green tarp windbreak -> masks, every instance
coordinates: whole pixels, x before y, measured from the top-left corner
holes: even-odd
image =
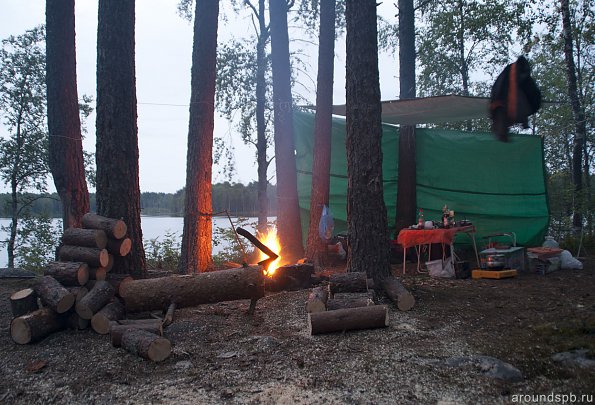
[[[417,193],[417,206],[424,209],[426,220],[440,220],[444,204],[455,211],[455,219],[468,219],[477,227],[477,238],[495,233],[514,232],[520,245],[533,246],[541,244],[547,230],[549,218],[543,157],[542,141],[540,137],[527,135],[512,135],[509,143],[498,142],[490,133],[467,132],[436,129],[416,129]],[[298,190],[301,212],[303,235],[307,236],[311,188],[312,151],[314,140],[314,114],[297,111],[294,115],[296,162],[298,174]],[[345,142],[346,123],[344,118],[333,118],[331,173],[329,204],[335,218],[335,233],[346,232],[347,168]],[[391,236],[395,236],[394,232],[396,207],[398,154],[398,126],[383,124],[382,150],[383,154],[383,186]],[[466,243],[469,238],[462,237],[457,242]]]

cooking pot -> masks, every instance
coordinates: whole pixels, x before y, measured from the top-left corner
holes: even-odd
[[[501,254],[491,254],[487,256],[486,265],[488,269],[500,269],[504,268],[506,263],[505,260],[505,255]]]

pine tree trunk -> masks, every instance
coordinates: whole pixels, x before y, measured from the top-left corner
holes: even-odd
[[[277,232],[281,247],[281,255],[285,257],[291,262],[303,257],[304,252],[302,242],[300,212],[297,191],[297,181],[292,110],[293,106],[291,87],[291,71],[289,53],[289,45],[287,19],[287,0],[269,0],[271,43],[271,59],[273,78],[274,123],[275,153],[277,188]]]
[[[416,149],[415,126],[409,126],[401,125],[399,131],[398,176],[395,228],[396,233],[414,223],[416,219]],[[416,97],[415,58],[415,40],[414,7],[413,0],[399,0],[398,4],[399,10],[399,73],[400,99],[411,99]]]
[[[318,227],[322,212],[323,205],[329,205],[332,120],[333,86],[335,27],[335,0],[320,1],[320,25],[316,106],[312,171],[312,179],[309,226],[305,256],[313,261],[320,253],[322,249],[326,249],[326,244],[322,243],[318,231]]]
[[[196,273],[206,271],[212,267],[212,153],[213,141],[217,38],[219,3],[207,0],[197,0],[194,27],[194,40],[192,58],[190,115],[188,138],[184,225],[179,270],[183,273]]]
[[[572,179],[574,186],[573,209],[573,231],[576,235],[580,235],[583,225],[582,204],[584,200],[582,195],[583,185],[583,174],[582,165],[583,153],[586,136],[586,123],[584,111],[579,95],[577,83],[576,67],[574,60],[574,52],[572,28],[570,17],[570,13],[569,0],[561,0],[560,10],[562,17],[564,48],[568,93],[572,109],[575,128],[575,132],[573,141],[572,162]]]
[[[265,74],[267,69],[266,48],[269,36],[269,31],[265,19],[265,0],[259,0],[258,16],[259,28],[259,34],[257,46],[257,54],[256,93],[256,118],[257,140],[257,159],[258,163],[257,167],[258,179],[257,191],[258,203],[258,218],[257,229],[261,232],[265,232],[267,227],[269,204],[267,189],[268,182],[267,171],[269,163],[267,157],[267,144],[265,115],[266,103],[266,81]]]
[[[75,37],[75,0],[47,0],[46,5],[46,71],[47,93],[47,113],[49,136],[49,163],[56,189],[61,199],[63,210],[63,228],[80,227],[82,216],[89,211],[90,203],[85,174],[77,87]]]
[[[347,0],[346,5],[347,39],[346,76],[346,103],[348,186],[348,197],[347,206],[349,241],[348,262],[347,267],[349,272],[365,272],[377,282],[387,276],[390,272],[387,216],[383,193],[382,156],[381,143],[381,110],[378,65],[376,7],[376,0]]]
[[[97,190],[96,195],[98,215],[123,220],[127,226],[129,236],[132,242],[132,253],[124,257],[115,257],[113,272],[141,276],[146,273],[145,254],[143,244],[140,215],[139,161],[136,98],[134,23],[135,19],[135,1],[99,0],[98,42],[97,47],[97,109],[96,132]]]

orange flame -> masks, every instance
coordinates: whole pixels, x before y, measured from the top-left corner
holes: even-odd
[[[277,235],[277,231],[276,226],[271,226],[269,230],[264,233],[258,232],[257,235],[258,240],[262,242],[266,246],[274,252],[280,256],[268,265],[265,269],[265,273],[268,277],[272,277],[275,272],[277,268],[281,266],[281,246]],[[258,262],[269,258],[265,253],[259,251],[259,255]]]

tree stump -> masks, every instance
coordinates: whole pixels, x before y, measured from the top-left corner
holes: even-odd
[[[129,329],[122,334],[121,347],[132,353],[155,362],[159,362],[165,360],[171,353],[171,344],[169,340],[145,330],[133,329]]]
[[[62,245],[59,250],[59,260],[64,261],[84,262],[93,267],[106,267],[109,263],[109,252],[105,249],[101,249],[68,245]]]
[[[40,298],[43,305],[48,307],[60,314],[68,311],[73,305],[75,301],[75,297],[53,277],[49,276],[42,276],[39,280],[35,287],[35,291]]]
[[[53,261],[55,262],[50,262],[44,270],[44,275],[53,277],[64,286],[82,286],[89,280],[89,266],[84,262],[69,262]]]
[[[329,290],[332,296],[336,293],[349,292],[351,293],[356,292],[368,292],[367,280],[367,276],[365,272],[348,272],[344,273],[331,274],[329,278]]]
[[[92,213],[88,213],[83,216],[82,221],[83,228],[92,229],[99,229],[104,231],[107,235],[109,237],[116,239],[121,239],[126,235],[127,231],[127,227],[124,221],[105,217]]]
[[[120,319],[124,318],[125,314],[125,308],[121,301],[116,298],[111,302],[106,305],[102,308],[92,317],[91,322],[92,329],[99,334],[108,334],[110,330],[110,326],[111,322]]]
[[[383,288],[387,295],[397,306],[399,310],[404,311],[410,310],[415,304],[415,298],[396,278],[392,277],[388,277],[383,280]]]
[[[178,309],[202,304],[244,299],[256,300],[264,295],[264,276],[259,266],[252,267],[223,270],[192,275],[164,277],[162,278],[135,280],[120,285],[120,294],[124,300],[128,312],[138,312],[156,310],[165,310],[171,302],[175,302]]]
[[[369,306],[313,313],[308,313],[308,319],[309,331],[311,335],[351,330],[366,329],[385,327],[389,325],[388,311],[387,307],[382,305]]]
[[[130,238],[116,239],[109,238],[107,242],[107,249],[110,254],[117,256],[125,256],[129,254],[132,246],[132,242]]]
[[[96,313],[107,304],[114,295],[115,291],[111,284],[106,281],[96,281],[94,287],[76,304],[76,312],[84,319],[91,319],[95,313]]]
[[[65,318],[49,308],[42,308],[28,314],[13,319],[11,323],[11,336],[14,341],[19,344],[26,344],[35,342],[57,331],[64,329],[65,325]]]
[[[162,336],[163,334],[162,322],[157,319],[153,319],[149,320],[138,320],[142,322],[135,322],[132,320],[121,320],[117,322],[112,322],[110,325],[110,334],[111,344],[115,347],[120,347],[122,339],[124,332],[134,329],[144,330],[157,335]],[[129,322],[119,323],[123,321],[132,321],[134,322]]]
[[[107,234],[103,230],[95,229],[68,228],[63,232],[62,243],[65,245],[70,245],[102,249],[106,248],[108,240]]]
[[[13,293],[10,297],[11,308],[13,317],[14,318],[30,313],[38,309],[37,296],[34,290],[30,288],[27,288]]]
[[[308,297],[306,304],[306,310],[308,313],[317,312],[321,312],[326,311],[326,309],[328,298],[328,288],[324,287],[317,287],[313,288]]]

